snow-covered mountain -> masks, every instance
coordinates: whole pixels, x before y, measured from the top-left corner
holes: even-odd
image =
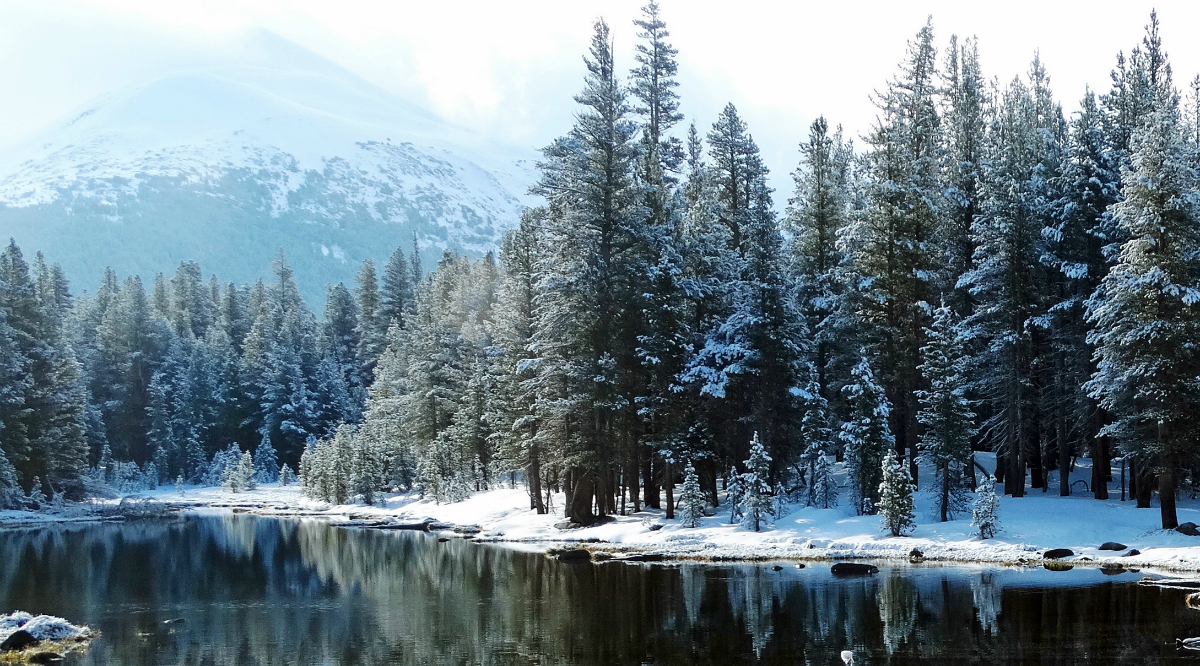
[[[78,289],[95,287],[105,266],[150,278],[157,272],[172,273],[181,260],[193,259],[223,280],[242,282],[269,273],[269,262],[281,246],[286,251],[310,305],[323,303],[325,283],[351,282],[362,259],[385,260],[397,246],[410,247],[415,232],[427,267],[449,247],[477,255],[496,246],[503,231],[517,220],[533,177],[534,150],[501,145],[447,124],[297,45],[265,32],[254,35],[252,55],[238,62],[174,73],[95,102],[64,125],[0,155],[0,235],[13,236],[28,254],[39,249],[64,266]]]

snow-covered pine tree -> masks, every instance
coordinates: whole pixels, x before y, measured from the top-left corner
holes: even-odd
[[[915,528],[915,510],[913,496],[915,488],[907,469],[898,461],[893,450],[889,449],[882,463],[882,478],[879,488],[879,500],[876,505],[884,529],[894,536],[900,536]]]
[[[1200,408],[1194,387],[1200,372],[1200,353],[1193,342],[1200,337],[1200,215],[1196,201],[1197,174],[1195,165],[1188,158],[1181,133],[1176,92],[1165,84],[1143,126],[1134,133],[1131,143],[1131,166],[1123,171],[1125,200],[1112,207],[1115,224],[1128,236],[1100,291],[1089,305],[1089,319],[1095,328],[1088,340],[1095,345],[1099,366],[1087,388],[1114,420],[1100,432],[1112,436],[1127,455],[1148,462],[1157,473],[1162,527],[1167,530],[1179,525],[1175,508],[1176,472],[1187,456],[1194,455],[1197,426],[1194,416]]]
[[[964,371],[965,351],[950,307],[944,304],[934,312],[932,325],[926,332],[927,344],[922,348],[923,362],[919,368],[929,389],[918,392],[921,408],[917,419],[925,428],[921,438],[921,453],[935,470],[935,508],[941,521],[946,522],[967,508],[968,478],[972,456],[971,441],[975,434],[974,415],[966,395],[968,381]]]
[[[982,182],[984,197],[982,213],[975,219],[974,234],[977,245],[974,268],[959,279],[975,300],[975,312],[963,322],[964,335],[975,341],[973,392],[987,401],[990,415],[981,427],[999,460],[1003,460],[1005,493],[1023,497],[1028,469],[1034,488],[1045,486],[1042,449],[1044,420],[1038,418],[1038,386],[1046,381],[1038,372],[1046,366],[1046,318],[1049,302],[1047,269],[1041,261],[1047,250],[1043,230],[1052,211],[1045,203],[1053,198],[1048,186],[1059,174],[1065,126],[1060,106],[1052,100],[1046,73],[1039,59],[1034,58],[1027,83],[1016,77],[1006,89],[993,123]]]
[[[833,465],[828,456],[822,452],[818,457],[812,481],[812,506],[824,509],[831,508],[838,505],[839,489],[834,474]]]
[[[254,476],[257,483],[265,484],[276,482],[279,474],[278,467],[279,463],[277,455],[269,436],[264,434],[254,452],[253,457],[255,471]]]
[[[891,419],[900,451],[907,451],[910,473],[917,479],[917,402],[915,392],[920,386],[919,361],[924,327],[928,325],[928,303],[934,302],[945,266],[934,242],[944,213],[940,122],[935,95],[939,85],[931,20],[910,43],[899,73],[877,97],[879,122],[866,138],[868,150],[864,158],[868,171],[865,210],[846,227],[848,260],[855,274],[850,277],[863,293],[856,302],[859,333],[873,349],[879,382],[896,402]]]
[[[34,476],[27,498],[30,503],[36,508],[43,508],[48,500],[42,488],[42,482],[39,476]]]
[[[399,248],[392,254],[384,268],[382,288],[380,292],[379,315],[380,323],[384,332],[393,326],[403,329],[406,325],[406,319],[411,313],[414,307],[414,290],[417,283],[413,280],[414,272],[402,249]]]
[[[703,492],[700,487],[699,480],[693,463],[689,461],[685,469],[685,476],[679,500],[680,504],[679,517],[680,523],[683,527],[692,528],[697,527],[705,515],[707,502]]]
[[[816,502],[817,488],[815,484],[819,462],[826,452],[835,450],[836,444],[828,403],[821,394],[821,388],[814,369],[810,368],[810,381],[804,393],[805,412],[802,418],[800,432],[805,448],[800,460],[804,467],[804,475],[806,479],[804,501],[807,506],[813,506]]]
[[[998,532],[1000,527],[999,512],[999,499],[995,493],[993,479],[987,475],[976,490],[976,498],[973,505],[972,516],[972,527],[976,528],[981,539],[993,538]]]
[[[380,299],[377,276],[374,261],[368,258],[362,264],[357,274],[359,315],[357,332],[359,341],[358,358],[361,364],[360,373],[366,385],[370,386],[374,379],[375,367],[387,344],[387,322],[383,320],[380,310]]]
[[[883,390],[876,382],[867,357],[863,356],[860,362],[853,368],[851,378],[842,389],[851,411],[840,432],[847,472],[850,478],[851,500],[859,514],[872,513],[879,500],[879,488],[884,457],[895,444],[889,425],[890,404]]]
[[[15,508],[23,497],[23,493],[18,481],[16,471],[5,455],[3,449],[0,447],[0,509],[10,509]]]
[[[501,245],[500,258],[504,270],[497,292],[497,303],[491,329],[495,347],[503,354],[495,360],[497,399],[489,416],[494,425],[495,447],[502,466],[509,470],[521,470],[530,495],[530,508],[540,514],[547,513],[546,499],[543,495],[543,466],[551,455],[546,450],[545,436],[540,434],[533,381],[540,361],[536,352],[530,348],[536,324],[535,303],[539,270],[538,265],[542,251],[539,226],[545,209],[527,209],[522,215],[518,226],[506,234]]]
[[[775,514],[773,501],[774,493],[769,480],[771,460],[756,432],[753,437],[750,446],[750,456],[744,463],[747,471],[741,475],[743,488],[741,498],[742,517],[741,521],[743,526],[759,531],[762,523]]]
[[[225,475],[222,485],[225,489],[236,493],[256,488],[254,463],[252,454],[247,450],[241,454],[236,465],[232,465],[226,468]]]
[[[1114,154],[1104,137],[1104,115],[1099,109],[1095,95],[1088,91],[1080,104],[1080,109],[1071,121],[1063,168],[1055,188],[1059,198],[1052,204],[1053,214],[1043,232],[1048,241],[1048,251],[1042,258],[1054,271],[1052,283],[1056,302],[1049,311],[1051,317],[1052,429],[1058,461],[1060,495],[1070,495],[1071,484],[1060,481],[1068,478],[1072,452],[1087,451],[1092,462],[1091,487],[1097,499],[1108,499],[1108,480],[1111,472],[1109,438],[1096,436],[1101,423],[1095,401],[1087,395],[1085,384],[1095,370],[1094,349],[1086,342],[1090,326],[1086,318],[1086,304],[1109,269],[1104,248],[1124,235],[1113,228],[1108,210],[1120,197],[1120,177]]]
[[[538,369],[539,399],[547,408],[541,426],[569,434],[558,441],[563,455],[567,518],[584,525],[595,521],[594,507],[604,514],[615,510],[616,485],[610,482],[621,462],[613,443],[621,440],[615,432],[632,396],[623,392],[627,380],[642,368],[635,353],[634,321],[641,308],[632,307],[640,291],[645,246],[641,240],[645,214],[641,187],[636,181],[635,124],[629,120],[624,87],[617,80],[609,25],[598,19],[586,61],[585,89],[575,98],[581,106],[570,134],[544,148],[540,179],[535,191],[547,199],[545,238],[548,250],[543,261],[535,342],[544,359]]]
[[[826,323],[843,290],[836,270],[844,257],[836,241],[851,212],[850,172],[853,150],[851,142],[843,140],[840,126],[831,134],[826,118],[820,117],[810,125],[808,141],[800,145],[801,159],[799,167],[792,175],[795,186],[794,196],[789,201],[786,223],[792,237],[786,249],[790,276],[793,281],[799,314],[805,318],[806,327],[814,335],[813,364],[820,396],[829,396],[830,384],[826,374],[832,357],[844,342],[835,338]]]

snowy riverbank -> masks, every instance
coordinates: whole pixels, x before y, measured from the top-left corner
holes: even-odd
[[[463,502],[439,505],[412,495],[390,495],[374,506],[354,505],[332,506],[306,499],[294,484],[288,487],[266,486],[250,492],[230,493],[217,488],[186,488],[183,497],[172,487],[142,494],[149,500],[177,510],[223,509],[265,515],[318,517],[347,525],[382,526],[434,521],[444,528],[477,526],[475,540],[532,550],[579,542],[590,549],[615,553],[658,553],[669,559],[741,560],[882,558],[907,560],[912,549],[921,550],[926,561],[997,563],[1036,563],[1049,548],[1068,548],[1075,553],[1063,563],[1200,571],[1200,538],[1158,529],[1158,509],[1136,509],[1132,501],[1097,501],[1085,496],[1062,497],[1037,491],[1023,498],[1001,498],[1002,531],[995,539],[979,540],[967,517],[942,524],[931,520],[929,499],[918,494],[918,526],[911,536],[896,538],[883,535],[878,516],[855,516],[845,507],[826,510],[798,508],[758,533],[729,523],[727,510],[705,519],[698,528],[688,529],[665,519],[662,511],[649,510],[615,518],[609,523],[581,529],[557,529],[562,515],[539,515],[528,509],[529,499],[523,489],[500,489],[478,494]],[[0,519],[7,526],[59,520],[80,520],[84,517],[7,512]],[[1185,499],[1180,502],[1180,521],[1200,522],[1200,503]],[[1098,550],[1103,542],[1118,542],[1130,548],[1119,552]]]
[[[185,487],[182,496],[172,485],[139,494],[138,505],[179,510],[222,509],[266,515],[317,517],[348,525],[378,528],[434,520],[439,528],[478,527],[477,541],[533,550],[576,543],[596,551],[615,553],[657,553],[668,559],[741,560],[825,560],[859,558],[908,559],[912,549],[920,550],[926,561],[996,563],[1040,563],[1044,551],[1064,547],[1074,552],[1062,563],[1200,571],[1200,538],[1158,528],[1159,508],[1137,509],[1131,500],[1098,501],[1082,493],[1059,498],[1056,480],[1048,493],[1032,489],[1025,498],[1000,498],[1001,531],[996,538],[980,541],[967,516],[945,523],[935,522],[930,499],[923,491],[916,495],[918,525],[911,535],[897,538],[883,535],[878,516],[856,516],[846,505],[831,509],[797,508],[757,533],[729,522],[728,510],[723,507],[695,528],[683,528],[678,522],[665,520],[664,511],[650,510],[613,518],[611,522],[582,529],[558,529],[562,513],[539,515],[529,509],[529,498],[522,488],[485,491],[462,502],[440,505],[411,494],[387,495],[372,507],[360,504],[334,506],[304,498],[297,485],[282,487],[272,484],[247,492],[233,493],[213,487]],[[0,511],[0,526],[89,519],[85,510],[58,514]],[[1179,499],[1179,521],[1200,523],[1200,500]],[[1105,541],[1129,546],[1121,551],[1098,550]],[[1089,470],[1080,466],[1074,475],[1085,476]]]

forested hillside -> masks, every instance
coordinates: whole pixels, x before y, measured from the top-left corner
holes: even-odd
[[[449,251],[427,274],[410,248],[399,248],[385,266],[363,263],[356,285],[332,284],[320,319],[307,308],[282,253],[272,281],[240,286],[206,278],[195,262],[152,280],[106,273],[97,293],[72,295],[63,271],[39,254],[29,266],[14,241],[0,254],[0,484],[69,495],[83,492],[89,468],[133,461],[155,480],[202,480],[231,443],[252,452],[262,475],[278,474],[276,459],[298,471],[314,497],[342,501],[400,486],[449,502],[506,481],[523,480],[537,512],[561,511],[576,524],[660,504],[672,518],[676,486],[690,477],[711,506],[751,460],[757,501],[829,504],[829,455],[845,462],[854,510],[875,512],[889,449],[916,479],[920,459],[936,474],[919,482],[935,492],[942,521],[961,514],[977,480],[972,451],[995,450],[1005,495],[1043,492],[1081,456],[1092,459],[1090,491],[1103,501],[1117,458],[1139,507],[1158,495],[1163,527],[1176,527],[1175,497],[1200,483],[1200,348],[1200,76],[1179,92],[1152,14],[1141,45],[1117,55],[1108,91],[1085,92],[1076,112],[1065,113],[1037,56],[1026,74],[1004,82],[986,76],[974,40],[937,40],[931,21],[915,35],[897,69],[876,94],[877,124],[856,142],[825,117],[813,122],[799,152],[792,193],[773,193],[750,129],[730,103],[711,127],[698,127],[680,115],[676,54],[655,2],[644,8],[633,53],[617,55],[610,26],[597,20],[573,129],[544,149],[535,192],[545,203],[527,210],[496,253],[474,260]]]

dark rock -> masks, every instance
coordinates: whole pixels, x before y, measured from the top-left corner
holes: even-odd
[[[1043,559],[1057,559],[1074,556],[1074,554],[1072,550],[1065,548],[1055,548],[1044,552]]]
[[[636,553],[620,558],[621,561],[634,562],[660,562],[664,560],[664,555],[661,553]]]
[[[1108,551],[1122,551],[1127,549],[1126,545],[1117,542],[1113,542],[1109,541],[1111,542],[1106,542],[1099,546],[1099,550]]]
[[[557,556],[560,562],[583,562],[590,561],[591,557],[590,551],[583,549],[572,549],[559,552]]]
[[[0,652],[15,651],[21,650],[32,645],[36,645],[39,641],[35,638],[27,630],[19,629],[11,634],[2,642],[0,642]]]
[[[1188,536],[1200,536],[1200,530],[1194,522],[1185,522],[1177,527],[1175,531]]]
[[[877,567],[869,564],[852,562],[840,562],[831,566],[831,573],[836,576],[866,575],[875,574],[879,571]]]
[[[31,663],[41,664],[45,664],[62,662],[64,659],[63,655],[54,652],[46,651],[44,652],[39,652],[29,656],[27,660]]]
[[[771,570],[778,572],[778,571],[782,571],[783,567],[779,565],[774,565]]]
[[[1132,549],[1125,553],[1124,553],[1123,557],[1127,557],[1136,556],[1141,554],[1139,550],[1135,549]]]

